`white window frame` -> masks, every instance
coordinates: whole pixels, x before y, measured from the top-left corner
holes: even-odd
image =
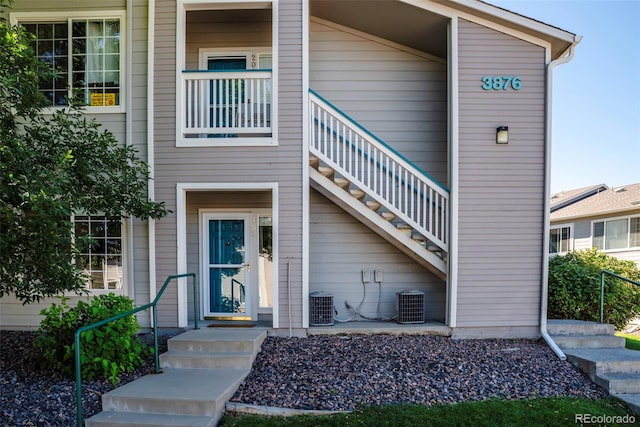
[[[633,218],[640,218],[640,215],[628,215],[626,216],[622,216],[606,218],[602,218],[591,221],[590,229],[591,245],[592,248],[595,248],[594,228],[596,223],[604,223],[603,245],[606,247],[606,223],[611,221],[624,220],[626,219],[628,224],[627,233],[627,247],[624,248],[608,249],[603,248],[598,250],[603,252],[610,253],[632,251],[640,249],[640,246],[630,246],[630,238],[631,234],[630,221]]]
[[[113,293],[119,295],[125,295],[129,296],[128,290],[129,278],[129,262],[127,226],[127,220],[123,218],[121,220],[121,227],[120,238],[121,242],[122,272],[122,286],[118,289],[100,289],[90,288],[87,284],[83,289],[90,295],[96,295]],[[101,217],[106,215],[87,215],[80,213],[71,216],[71,223],[73,228],[72,233],[72,238],[75,239],[75,216]],[[75,293],[65,293],[65,295],[72,296],[77,296]]]
[[[125,102],[127,98],[126,90],[127,84],[126,55],[127,32],[126,23],[126,11],[122,10],[87,10],[85,11],[74,11],[56,12],[52,11],[28,12],[11,12],[9,15],[11,25],[16,25],[22,22],[31,23],[61,21],[75,19],[119,19],[120,23],[120,84],[119,88],[120,92],[119,96],[120,104],[114,107],[100,106],[82,106],[83,111],[88,114],[117,113],[123,113],[127,110]],[[44,113],[52,113],[58,110],[68,108],[68,106],[51,106],[44,109]],[[69,75],[70,77],[72,72],[70,68]]]
[[[573,251],[574,247],[574,223],[569,223],[567,224],[561,224],[551,225],[549,229],[549,234],[550,234],[549,238],[551,238],[551,231],[557,229],[569,228],[569,237],[568,239],[569,243],[569,247],[567,251],[553,252],[549,251],[549,255],[562,255],[567,253]]]

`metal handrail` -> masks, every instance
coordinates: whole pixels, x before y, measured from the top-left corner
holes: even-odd
[[[604,300],[604,294],[605,274],[627,282],[635,285],[640,287],[640,282],[635,281],[607,270],[601,270],[601,281],[600,304],[600,324],[605,323],[603,322]]]
[[[199,313],[198,304],[197,279],[195,273],[185,273],[181,274],[173,275],[168,276],[160,290],[153,301],[147,304],[111,317],[90,325],[84,326],[75,331],[74,339],[75,345],[75,365],[76,383],[77,427],[82,427],[83,421],[82,395],[80,350],[81,346],[80,339],[82,333],[134,314],[140,311],[152,308],[152,312],[154,339],[154,352],[155,372],[160,374],[159,364],[157,322],[157,304],[170,282],[174,279],[191,276],[193,285],[194,297],[194,325],[195,329],[199,329],[198,324]]]

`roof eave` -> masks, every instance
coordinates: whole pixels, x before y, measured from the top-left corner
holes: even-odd
[[[592,218],[617,215],[627,213],[640,213],[640,207],[636,206],[632,206],[630,207],[625,207],[617,209],[600,211],[598,212],[591,212],[587,214],[579,214],[571,215],[564,217],[555,218],[551,218],[549,222],[553,223],[571,221],[578,219],[588,218]]]
[[[485,2],[480,0],[433,0],[433,1],[450,6],[515,29],[535,37],[549,42],[551,47],[551,60],[564,56],[571,47],[578,39],[577,35],[568,31],[559,28],[513,12]]]

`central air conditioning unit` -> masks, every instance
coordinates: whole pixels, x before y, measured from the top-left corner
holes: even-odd
[[[408,290],[397,293],[397,322],[400,324],[408,324],[425,323],[425,318],[424,308],[425,304],[425,295],[423,291],[413,290]]]
[[[310,294],[310,317],[309,322],[310,326],[334,326],[334,302],[333,295],[325,292],[315,292]]]

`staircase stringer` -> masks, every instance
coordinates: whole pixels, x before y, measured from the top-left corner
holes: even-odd
[[[400,231],[390,222],[385,220],[378,214],[353,197],[346,191],[312,167],[309,170],[311,186],[335,204],[357,219],[363,224],[415,261],[442,279],[446,279],[447,271],[447,266],[444,260],[421,245],[404,232]]]

